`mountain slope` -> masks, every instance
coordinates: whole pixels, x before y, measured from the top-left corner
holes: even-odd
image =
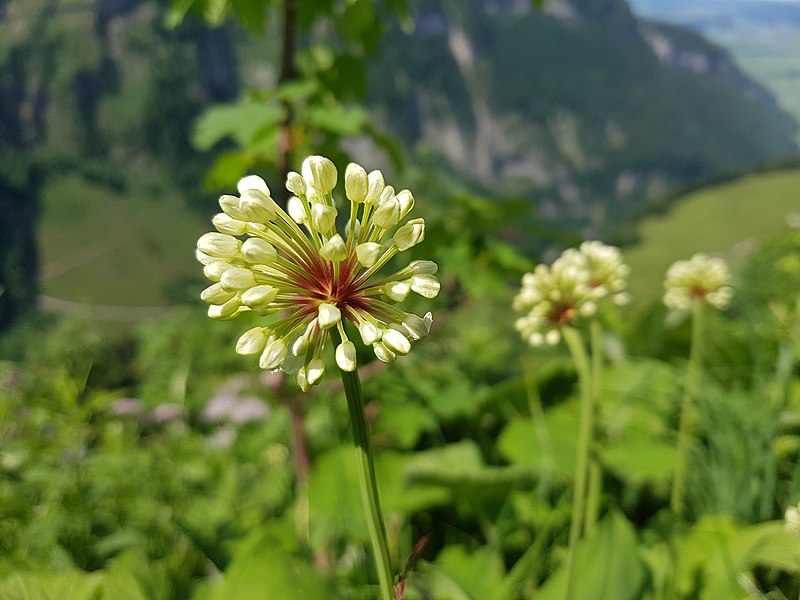
[[[724,51],[685,29],[637,22],[623,0],[576,0],[547,3],[547,12],[531,11],[527,2],[471,2],[467,11],[462,4],[432,1],[417,2],[418,14],[413,34],[392,31],[380,61],[373,68],[372,105],[387,125],[411,147],[421,144],[444,156],[454,169],[473,175],[479,183],[502,193],[529,195],[538,199],[540,218],[581,228],[589,236],[623,219],[649,197],[659,197],[668,187],[747,167],[798,151],[794,141],[798,123],[778,108],[770,94],[742,74]]]

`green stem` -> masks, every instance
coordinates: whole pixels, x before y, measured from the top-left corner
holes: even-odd
[[[525,385],[531,419],[533,424],[541,451],[540,456],[540,474],[536,488],[536,496],[539,501],[545,502],[550,493],[550,487],[555,469],[555,463],[552,445],[547,427],[545,414],[542,405],[538,385],[534,377],[533,359],[527,358],[522,361],[524,374],[523,378]]]
[[[599,397],[602,384],[602,364],[603,360],[602,337],[602,328],[598,319],[592,319],[590,326],[591,380],[591,399],[592,421],[593,425],[597,420],[599,409]],[[588,499],[586,504],[585,529],[587,534],[592,531],[598,518],[602,483],[602,469],[596,453],[596,449],[592,440],[589,468]]]
[[[575,579],[574,568],[574,562],[576,547],[581,536],[586,500],[586,490],[587,484],[589,451],[591,446],[593,419],[591,380],[591,369],[585,346],[578,331],[570,327],[564,327],[563,334],[578,373],[580,392],[580,416],[577,446],[576,464],[574,484],[572,517],[569,534],[569,543],[567,559],[567,600],[571,599],[574,592],[573,583]]]
[[[692,306],[692,331],[690,352],[685,389],[682,402],[678,434],[677,461],[670,503],[673,512],[679,516],[683,515],[685,508],[684,492],[689,450],[691,446],[695,419],[693,401],[701,370],[702,362],[702,339],[704,326],[703,317],[703,300],[695,299]]]
[[[370,538],[380,586],[380,599],[385,600],[393,600],[394,594],[386,530],[381,508],[375,473],[373,453],[364,407],[360,379],[357,371],[351,372],[340,371],[345,392],[353,434],[354,444],[358,451],[360,483],[362,498],[367,520]]]

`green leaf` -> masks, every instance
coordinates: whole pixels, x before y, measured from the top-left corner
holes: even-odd
[[[89,574],[77,571],[64,573],[19,573],[6,578],[0,581],[0,597],[4,600],[100,600],[102,596],[103,575],[98,573]]]
[[[253,533],[249,538],[239,545],[227,570],[220,584],[216,586],[210,596],[210,600],[296,600],[300,598],[304,600],[327,600],[336,597],[329,585],[308,561],[294,554],[293,543],[288,540],[286,535],[271,528],[265,528]]]
[[[461,545],[451,545],[444,548],[438,555],[434,564],[426,566],[432,585],[434,597],[456,600],[492,600],[505,575],[505,569],[502,558],[498,552],[488,547],[479,548],[471,552]]]
[[[618,511],[612,510],[603,520],[599,522],[593,532],[576,546],[574,571],[577,575],[574,584],[574,597],[583,600],[633,600],[640,597],[647,578],[647,573],[643,562],[639,554],[635,532],[630,522]],[[564,566],[546,581],[535,597],[539,600],[563,600],[566,594],[567,573]]]
[[[423,433],[434,431],[437,427],[437,420],[430,410],[411,402],[396,403],[380,412],[377,420],[375,434],[385,433],[390,434],[401,448],[413,448]]]
[[[357,135],[370,120],[367,111],[360,106],[352,107],[336,106],[330,107],[314,106],[308,107],[306,116],[309,126],[343,136],[350,136]]]
[[[600,455],[605,466],[621,478],[633,485],[640,486],[648,484],[656,484],[665,491],[671,479],[676,461],[676,450],[674,445],[658,440],[640,432],[626,432],[624,437],[606,445],[600,449]]]
[[[207,150],[223,139],[231,137],[241,146],[246,147],[254,138],[256,134],[263,135],[263,129],[274,128],[284,118],[284,111],[281,107],[273,104],[244,102],[236,104],[214,106],[206,110],[197,121],[192,138],[193,145],[200,150]]]

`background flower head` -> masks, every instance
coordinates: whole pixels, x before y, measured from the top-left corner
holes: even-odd
[[[702,253],[697,253],[688,260],[674,262],[667,271],[664,283],[665,293],[663,301],[668,308],[680,310],[688,310],[691,306],[693,300],[704,301],[718,309],[723,309],[727,307],[733,295],[733,291],[729,284],[731,277],[727,263],[723,259],[714,258]]]
[[[301,173],[290,172],[285,187],[294,194],[285,211],[272,200],[267,184],[257,176],[244,177],[238,184],[239,196],[223,195],[219,201],[223,212],[213,217],[216,232],[206,233],[197,242],[197,258],[204,266],[204,275],[213,282],[200,296],[210,304],[208,315],[217,319],[229,319],[246,310],[265,315],[281,311],[282,317],[270,325],[251,328],[240,337],[235,350],[243,355],[260,354],[259,365],[266,370],[296,371],[298,383],[305,390],[319,382],[325,369],[322,354],[329,338],[338,337],[335,360],[341,370],[352,371],[356,368],[356,349],[343,324],[349,320],[363,344],[371,346],[377,358],[388,363],[410,351],[412,342],[428,335],[432,321],[431,312],[421,317],[396,307],[412,292],[430,299],[439,294],[436,263],[420,259],[386,277],[377,274],[393,257],[423,241],[426,223],[421,218],[406,220],[416,201],[409,190],[397,192],[385,183],[381,171],[367,172],[361,165],[349,164],[345,174],[345,192],[350,214],[339,231],[340,214],[333,193],[339,178],[335,165],[326,157],[310,156],[303,162]]]
[[[579,249],[566,249],[550,266],[539,264],[534,271],[523,276],[521,289],[514,300],[513,307],[517,311],[526,313],[516,321],[515,325],[526,341],[535,346],[545,344],[556,345],[561,339],[560,328],[567,325],[575,325],[583,318],[592,317],[597,312],[598,302],[610,297],[619,305],[628,301],[624,290],[627,284],[628,268],[622,261],[622,256],[618,249],[595,241],[583,243]]]

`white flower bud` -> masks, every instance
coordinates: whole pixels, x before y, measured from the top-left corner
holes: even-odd
[[[261,223],[266,223],[272,220],[276,216],[277,205],[269,196],[258,190],[248,190],[242,194],[240,202],[240,208],[243,214],[247,217],[246,220]]]
[[[241,298],[242,303],[254,310],[265,310],[273,302],[278,293],[278,289],[268,285],[257,285],[246,290],[242,293]]]
[[[301,171],[306,183],[307,187],[313,187],[319,190],[323,194],[329,193],[336,185],[338,173],[334,164],[327,158],[320,156],[310,156],[303,161]]]
[[[201,236],[197,243],[197,249],[208,256],[218,258],[232,258],[238,255],[241,247],[241,242],[237,239],[229,235],[215,232],[210,232]]]
[[[308,381],[306,367],[302,366],[298,371],[296,375],[296,380],[298,385],[303,392],[307,392],[311,387]]]
[[[221,233],[236,236],[243,235],[247,229],[246,223],[232,218],[224,212],[216,214],[212,219],[212,222],[217,231]]]
[[[359,326],[359,332],[363,343],[368,346],[380,340],[381,336],[381,331],[374,323],[367,321],[363,321]]]
[[[298,337],[294,342],[292,346],[292,352],[295,356],[299,357],[305,354],[308,348],[309,344],[308,336],[305,334]]]
[[[337,210],[333,207],[322,204],[313,204],[311,208],[311,217],[314,228],[319,232],[328,232],[334,227],[337,214]]]
[[[388,329],[383,332],[382,339],[383,344],[390,350],[399,355],[406,355],[411,349],[411,345],[408,339],[400,332],[394,329]]]
[[[558,344],[561,338],[560,330],[556,329],[550,329],[545,336],[545,340],[548,345],[554,346]]]
[[[229,215],[233,219],[241,221],[246,221],[247,219],[245,214],[240,207],[240,198],[235,196],[228,195],[224,195],[219,198],[219,204],[224,213]]]
[[[220,320],[225,320],[234,316],[241,306],[237,298],[234,297],[221,305],[210,305],[208,309],[208,316],[213,319]]]
[[[310,361],[305,370],[308,384],[312,386],[319,382],[325,370],[324,363],[321,359],[317,358]]]
[[[432,275],[424,275],[415,275],[410,278],[410,287],[412,291],[426,298],[431,299],[436,297],[440,290],[440,283],[436,277]]]
[[[338,262],[344,260],[347,256],[346,244],[340,234],[337,233],[327,241],[319,251],[320,255],[327,260]]]
[[[366,242],[356,246],[356,255],[359,262],[366,268],[373,266],[383,253],[385,249],[381,244],[373,242]]]
[[[256,190],[268,196],[271,194],[265,181],[261,177],[254,175],[248,175],[239,180],[237,184],[237,189],[240,195],[242,195],[251,190]]]
[[[235,297],[236,293],[233,291],[228,291],[224,289],[220,283],[215,283],[206,288],[201,292],[200,296],[203,301],[210,304],[222,305]]]
[[[395,353],[393,352],[382,343],[378,342],[373,345],[373,349],[376,356],[379,360],[385,363],[391,363],[395,361],[396,357]]]
[[[385,284],[383,290],[386,295],[395,302],[401,302],[407,297],[411,289],[410,284],[404,281],[390,281]]]
[[[372,217],[373,222],[379,227],[383,229],[388,229],[395,226],[400,220],[400,205],[396,198],[392,198],[383,203],[377,208]]]
[[[404,329],[408,332],[411,341],[415,341],[423,338],[429,335],[432,323],[432,313],[428,312],[423,318],[421,318],[414,314],[410,314],[403,320],[402,325]]]
[[[249,238],[243,244],[241,250],[241,254],[246,263],[267,265],[273,262],[277,258],[277,253],[273,245],[261,238]]]
[[[198,249],[196,249],[195,252],[196,259],[204,266],[216,261],[217,258],[209,256],[204,253]]]
[[[417,260],[411,262],[408,266],[411,275],[427,274],[432,275],[436,274],[438,270],[438,266],[435,262],[428,260]]]
[[[399,251],[404,251],[410,248],[424,240],[425,228],[424,220],[420,218],[411,220],[397,230],[393,237],[393,242]]]
[[[238,267],[232,267],[224,272],[221,277],[220,282],[224,289],[230,291],[240,291],[248,289],[256,284],[253,273],[249,269]]]
[[[337,364],[342,371],[351,372],[355,371],[356,367],[356,347],[350,340],[342,342],[336,349],[335,354]]]
[[[306,199],[311,205],[318,204],[325,204],[325,198],[323,193],[313,187],[308,187],[306,193]]]
[[[214,260],[205,265],[203,270],[205,277],[211,281],[218,282],[220,279],[223,272],[231,267],[230,263],[219,260]]]
[[[262,369],[269,370],[274,370],[280,367],[287,353],[287,346],[283,339],[280,338],[271,340],[267,343],[265,348],[260,357],[259,364]]]
[[[345,174],[345,192],[347,197],[352,201],[358,203],[364,202],[366,198],[368,190],[368,177],[364,168],[359,165],[354,163],[350,163],[347,168]]]
[[[307,215],[305,210],[304,203],[300,198],[293,196],[287,201],[287,211],[290,216],[296,223],[301,224],[305,223]]]
[[[254,327],[241,335],[236,344],[236,353],[242,355],[260,354],[265,348],[267,340],[267,335],[264,328],[260,327]]]
[[[398,193],[396,197],[399,203],[400,209],[400,220],[403,220],[410,212],[413,208],[415,202],[413,196],[409,190],[405,189]]]
[[[378,201],[378,205],[383,204],[395,198],[395,191],[393,186],[385,186],[380,195]]]
[[[318,315],[317,319],[320,327],[324,329],[332,326],[338,323],[341,319],[341,314],[340,310],[336,305],[329,303],[321,303],[318,308]]]
[[[302,196],[306,194],[306,185],[304,180],[299,173],[293,171],[287,174],[286,189],[296,196]]]
[[[368,189],[364,202],[373,206],[377,206],[380,200],[380,198],[385,186],[383,174],[378,170],[374,170],[368,174]]]

